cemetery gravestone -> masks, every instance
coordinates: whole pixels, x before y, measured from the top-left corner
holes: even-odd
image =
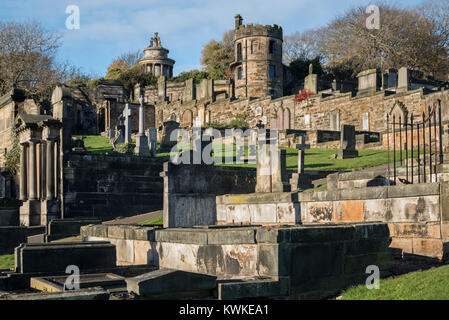
[[[358,151],[356,150],[356,146],[355,127],[351,125],[342,125],[341,128],[340,149],[337,156],[338,159],[342,159],[357,158],[358,156]]]
[[[123,114],[125,129],[124,136],[125,134],[125,139],[124,143],[131,143],[132,139],[131,138],[131,120],[132,110],[129,105],[130,104],[126,104],[124,109]]]
[[[305,144],[305,137],[300,135],[300,143],[295,145],[295,148],[298,149],[298,172],[293,175],[291,181],[292,190],[307,189],[313,187],[311,180],[310,175],[306,174],[304,169],[305,157],[305,150],[310,149],[310,145]]]

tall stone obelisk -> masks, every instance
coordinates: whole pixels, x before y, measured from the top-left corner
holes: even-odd
[[[139,132],[136,138],[136,146],[134,152],[136,155],[143,156],[151,156],[151,155],[148,144],[148,139],[146,135],[145,136],[144,123],[144,98],[142,94],[139,99],[140,104],[139,111]]]

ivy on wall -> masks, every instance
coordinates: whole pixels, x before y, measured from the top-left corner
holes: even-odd
[[[11,137],[12,145],[11,149],[6,153],[5,158],[5,166],[8,168],[12,175],[16,175],[18,173],[20,165],[20,146],[19,137],[17,133],[13,130],[11,133]]]

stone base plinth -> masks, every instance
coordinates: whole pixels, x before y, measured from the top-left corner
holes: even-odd
[[[38,200],[28,200],[23,202],[23,204],[20,208],[20,223],[24,225],[25,226],[36,226],[41,225],[41,202]]]
[[[313,184],[310,175],[306,174],[301,174],[295,173],[294,175],[293,173],[291,180],[290,179],[291,189],[293,191],[300,190],[304,190],[313,188]]]
[[[150,150],[148,146],[148,140],[147,136],[143,135],[138,135],[136,138],[136,146],[134,152],[136,155],[141,156],[151,156],[151,154]]]
[[[232,195],[216,196],[217,224],[222,225],[274,225],[278,224],[287,225],[295,225],[301,223],[300,203],[298,201],[298,193],[256,193],[252,194]]]
[[[337,159],[341,159],[339,160],[346,159],[356,158],[360,155],[359,154],[357,150],[339,150],[337,157]]]
[[[55,200],[45,200],[41,202],[41,225],[46,225],[51,221],[60,217],[60,205],[59,201]]]

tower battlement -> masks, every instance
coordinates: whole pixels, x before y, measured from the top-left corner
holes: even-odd
[[[258,36],[263,36],[275,38],[283,40],[283,32],[282,27],[276,25],[272,25],[251,24],[243,25],[243,17],[238,13],[235,17],[235,36],[234,41],[245,37]]]
[[[243,25],[238,26],[235,30],[235,40],[246,37],[255,36],[265,36],[275,38],[282,40],[283,38],[283,32],[282,27],[276,25],[270,26],[272,25],[249,24]]]

